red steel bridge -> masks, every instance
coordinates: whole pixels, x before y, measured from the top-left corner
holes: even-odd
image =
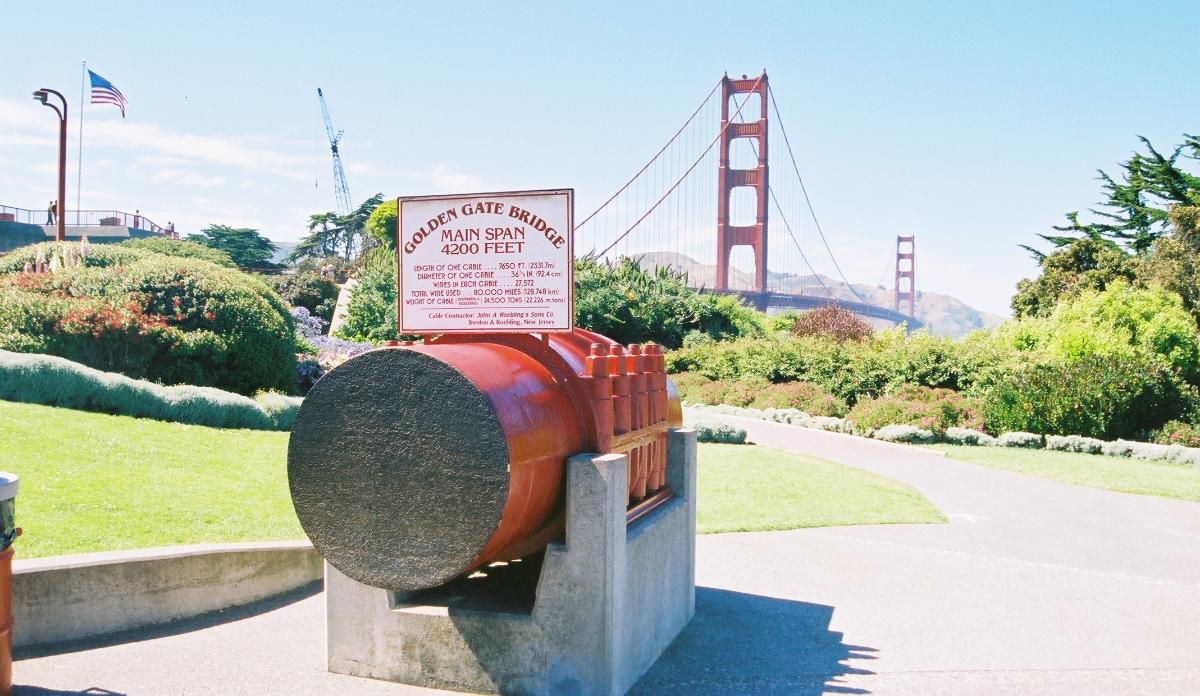
[[[893,293],[885,299],[865,296],[846,279],[817,220],[765,71],[759,77],[735,79],[724,76],[662,148],[621,187],[575,227],[575,253],[612,259],[623,255],[642,259],[643,266],[668,266],[687,274],[689,285],[708,292],[737,294],[762,311],[772,307],[804,309],[833,304],[867,317],[920,327],[914,316],[915,264],[912,237],[898,238]],[[772,173],[768,158],[768,143],[782,143],[788,157],[783,166]],[[830,280],[835,274],[843,283]]]

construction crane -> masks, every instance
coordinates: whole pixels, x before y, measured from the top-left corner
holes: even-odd
[[[335,133],[332,124],[328,108],[322,91],[319,87],[317,91],[323,116],[324,125],[330,144],[332,155],[335,192],[338,213],[344,216],[350,214],[353,209],[347,181],[339,152],[338,145],[345,131],[339,130]]]

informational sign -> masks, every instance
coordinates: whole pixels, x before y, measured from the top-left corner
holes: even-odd
[[[398,328],[400,333],[419,334],[466,332],[561,332],[573,329],[573,189],[412,197],[398,199],[397,253],[398,257]]]

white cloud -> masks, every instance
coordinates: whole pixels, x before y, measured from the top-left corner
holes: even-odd
[[[188,187],[205,188],[219,187],[226,183],[226,178],[219,176],[207,176],[193,172],[170,169],[159,169],[149,176],[151,182],[158,183],[169,183]]]

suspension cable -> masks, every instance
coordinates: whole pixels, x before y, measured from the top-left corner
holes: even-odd
[[[861,301],[869,304],[866,299],[862,297],[848,280],[837,261],[824,234],[816,215],[802,178],[776,102],[772,90],[768,85],[768,93],[792,164],[794,172],[800,184],[801,190],[816,229],[823,244],[840,277],[850,291]]]
[[[718,81],[699,106],[658,152],[619,189],[581,222],[575,225],[576,230],[585,225],[622,193],[662,155],[696,117],[709,101],[722,83]]]
[[[640,217],[624,232],[599,254],[600,257],[605,255],[653,212],[683,181],[708,154],[720,139],[724,137],[727,130],[734,121],[730,118],[717,135],[709,144],[702,153],[673,185]],[[741,104],[737,106],[735,116],[740,115],[743,108],[763,79],[760,75]]]

